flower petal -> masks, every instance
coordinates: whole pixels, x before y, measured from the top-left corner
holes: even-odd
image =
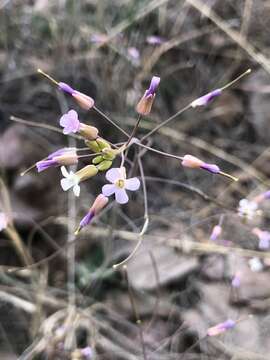
[[[128,179],[125,182],[125,189],[132,191],[135,191],[139,189],[140,185],[140,180],[136,177]]]
[[[75,196],[78,197],[80,196],[80,187],[77,183],[75,186],[74,184],[73,191]]]
[[[113,184],[107,184],[103,186],[102,189],[102,194],[105,196],[110,196],[115,193],[116,189],[116,186]]]
[[[115,197],[116,201],[120,204],[124,204],[128,202],[129,200],[128,196],[125,190],[123,189],[116,188],[115,193]]]
[[[66,179],[61,179],[61,186],[64,191],[66,191],[73,187],[74,185],[74,181],[71,180],[73,179],[69,179],[65,178]]]
[[[66,166],[61,166],[61,169],[62,175],[66,178],[70,177],[69,176],[69,174],[66,168],[64,167]]]
[[[106,172],[106,176],[105,176],[108,181],[112,183],[113,183],[118,180],[121,176],[120,168],[112,168]]]

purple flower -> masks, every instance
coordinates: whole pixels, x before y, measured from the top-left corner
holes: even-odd
[[[224,322],[219,324],[218,324],[215,326],[208,329],[207,334],[209,336],[216,336],[222,333],[235,327],[236,323],[234,320],[230,319],[229,319]]]
[[[86,347],[82,349],[81,350],[81,354],[87,359],[91,359],[93,355],[93,351],[91,347],[89,346]]]
[[[258,237],[259,241],[258,247],[263,250],[268,249],[270,244],[270,232],[266,231],[263,231],[258,228],[254,228],[252,231],[252,233]]]
[[[232,279],[231,284],[232,287],[235,288],[239,288],[241,284],[241,280],[240,275],[239,273],[236,273]]]
[[[151,36],[147,36],[146,41],[148,44],[153,45],[158,45],[162,44],[165,40],[161,37],[159,36],[153,35]]]
[[[201,97],[200,97],[192,102],[191,105],[194,108],[198,106],[204,106],[208,104],[210,102],[216,97],[220,95],[221,95],[222,91],[221,89],[217,89],[213,91]]]
[[[132,59],[133,58],[135,60],[139,60],[140,58],[140,53],[138,49],[134,47],[129,47],[128,49],[128,53]]]
[[[65,134],[75,133],[79,131],[80,127],[80,121],[79,121],[77,112],[74,110],[70,110],[60,118],[60,126],[64,127],[63,132]]]
[[[216,225],[216,227],[215,225],[210,236],[210,240],[214,241],[217,240],[217,239],[220,235],[222,231],[222,229],[220,225]]]
[[[113,168],[107,171],[106,178],[111,184],[104,185],[102,188],[102,192],[104,196],[110,196],[115,193],[115,198],[118,203],[123,204],[127,203],[129,199],[126,190],[133,191],[138,190],[140,186],[140,182],[138,178],[134,177],[135,178],[126,179],[126,169],[123,167],[119,168]]]
[[[8,224],[8,220],[6,214],[2,212],[0,212],[0,231],[1,231],[7,228]]]
[[[184,167],[195,168],[200,168],[208,171],[212,173],[216,174],[220,173],[220,169],[217,165],[213,164],[206,163],[194,156],[188,154],[183,157],[182,164]]]
[[[36,163],[37,171],[41,172],[51,167],[55,167],[63,165],[70,165],[77,164],[78,160],[78,157],[76,153],[76,149],[74,148],[63,148],[56,151],[49,155],[48,156],[45,160],[42,160]]]

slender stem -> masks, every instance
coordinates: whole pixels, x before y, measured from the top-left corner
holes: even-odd
[[[150,151],[154,152],[163,156],[169,157],[172,158],[183,161],[183,157],[168,153],[164,152],[149,146],[143,144],[139,142],[134,144],[138,145],[136,146],[142,147]]]
[[[28,266],[32,264],[34,262],[33,261],[28,251],[19,235],[16,230],[13,226],[8,226],[5,230],[5,232],[8,236],[12,242],[15,249],[21,260],[24,265]]]
[[[99,109],[95,106],[93,106],[93,109],[100,115],[104,118],[111,124],[115,127],[121,132],[128,137],[130,136],[129,134],[118,125],[104,113]]]
[[[249,69],[247,70],[236,78],[224,86],[218,89],[220,90],[224,90],[228,88],[229,87],[230,87],[237,82],[246,75],[250,73],[251,73],[251,69]]]
[[[191,103],[190,103],[173,115],[164,121],[160,124],[158,125],[144,136],[142,137],[141,142],[145,140],[150,136],[156,132],[161,128],[180,115],[191,107]]]
[[[144,360],[148,360],[147,359],[145,344],[144,339],[141,319],[140,319],[138,310],[137,309],[136,303],[134,298],[133,293],[129,280],[128,272],[126,266],[124,266],[124,270],[127,284],[128,288],[128,292],[130,301],[133,311],[136,320],[136,324],[138,325],[140,337],[141,346],[142,346],[143,358]]]
[[[127,148],[130,143],[132,139],[135,135],[139,126],[139,124],[141,120],[141,115],[139,114],[137,121],[128,140],[126,144],[126,146]]]
[[[145,220],[141,231],[138,235],[139,239],[135,247],[128,257],[126,258],[122,261],[118,263],[113,265],[114,270],[115,269],[126,264],[136,253],[143,241],[143,236],[147,230],[149,224],[148,205],[147,189],[146,188],[145,178],[142,163],[139,155],[138,162],[142,180],[144,199],[144,218]]]

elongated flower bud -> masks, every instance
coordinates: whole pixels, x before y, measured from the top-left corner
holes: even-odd
[[[207,334],[209,336],[216,336],[227,331],[228,330],[232,329],[235,327],[236,323],[234,320],[230,319],[229,319],[224,322],[219,324],[218,324],[215,326],[208,329]]]
[[[82,109],[87,110],[91,109],[94,105],[94,99],[89,96],[74,89],[66,83],[60,82],[58,85],[59,89],[67,93],[72,96],[77,103]]]
[[[80,180],[80,182],[85,180],[94,176],[98,173],[98,170],[96,166],[94,165],[88,165],[86,166],[75,173],[75,174]]]
[[[221,89],[217,89],[213,91],[212,91],[201,97],[200,97],[192,102],[191,105],[194,108],[198,106],[205,106],[210,102],[216,97],[220,95],[221,95],[222,91]]]
[[[210,236],[210,239],[213,241],[217,240],[217,239],[220,235],[222,231],[222,229],[220,225],[215,225]]]
[[[55,152],[51,154],[44,160],[42,160],[36,163],[37,171],[41,172],[51,167],[55,167],[63,165],[73,165],[78,163],[78,157],[76,151],[76,149],[72,148],[62,148],[64,149],[60,149]]]
[[[188,154],[184,156],[182,160],[182,164],[184,167],[193,168],[200,168],[205,170],[211,173],[215,174],[219,174],[229,178],[234,181],[238,181],[238,179],[220,170],[220,169],[217,165],[204,162],[201,160],[191,155]]]
[[[160,82],[160,78],[156,76],[154,76],[151,81],[149,89],[146,90],[143,96],[140,100],[136,107],[136,110],[139,114],[144,115],[148,115],[150,112],[156,95],[156,91],[158,86]]]
[[[80,223],[78,228],[75,233],[76,234],[84,227],[90,224],[94,217],[107,205],[109,200],[108,197],[104,196],[103,194],[99,194],[95,200],[92,206],[89,210],[88,212],[83,218]]]
[[[79,134],[85,138],[85,139],[90,140],[95,140],[97,137],[99,132],[97,128],[92,126],[81,123],[80,124]]]

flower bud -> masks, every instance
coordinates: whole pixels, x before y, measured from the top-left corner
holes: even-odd
[[[219,324],[218,324],[215,326],[208,329],[207,334],[209,336],[216,336],[226,331],[235,327],[236,323],[234,320],[229,319],[224,322]]]
[[[98,170],[100,171],[104,171],[109,169],[112,165],[112,161],[107,160],[103,160],[100,164],[97,165]]]
[[[87,146],[95,153],[101,152],[100,151],[100,149],[98,144],[96,140],[88,141],[90,140],[85,140],[85,142],[86,146]]]
[[[100,137],[96,139],[96,141],[99,147],[99,151],[101,151],[107,148],[110,149],[111,149],[111,145],[104,139]]]
[[[98,173],[98,170],[96,166],[94,165],[88,165],[86,166],[75,173],[75,174],[80,180],[80,182],[85,180],[94,176]]]
[[[76,234],[84,227],[91,223],[91,222],[96,215],[107,205],[109,200],[108,197],[104,196],[103,194],[99,194],[95,200],[91,208],[90,208],[88,212],[81,221],[78,228],[75,233]]]
[[[222,229],[220,225],[216,225],[216,227],[215,225],[210,236],[210,239],[213,241],[215,241],[220,235],[222,231]]]
[[[204,162],[196,157],[188,154],[183,157],[182,164],[184,167],[193,168],[201,168],[204,164]]]
[[[154,76],[151,81],[149,89],[146,90],[143,96],[138,103],[136,107],[136,110],[139,114],[144,115],[148,115],[150,112],[156,95],[156,91],[158,86],[160,82],[160,78],[156,76]]]
[[[80,127],[79,131],[80,135],[89,140],[95,140],[97,137],[99,132],[97,128],[89,125],[83,124],[85,123],[80,123]]]
[[[75,90],[72,94],[72,96],[80,107],[85,110],[87,110],[91,109],[94,105],[94,99],[91,98],[91,97],[84,94],[80,92],[76,91]]]

